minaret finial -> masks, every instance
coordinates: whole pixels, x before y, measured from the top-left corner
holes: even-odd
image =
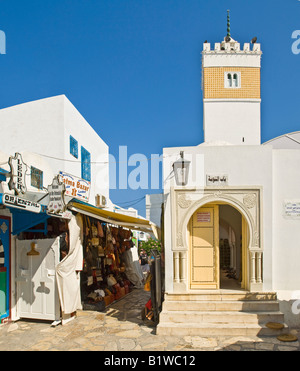
[[[227,36],[230,37],[231,37],[230,32],[230,10],[227,10]]]

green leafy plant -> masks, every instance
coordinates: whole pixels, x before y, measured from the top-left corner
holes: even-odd
[[[139,245],[140,250],[143,249],[145,250],[148,256],[150,255],[151,251],[152,250],[156,250],[159,252],[161,252],[161,242],[157,240],[153,239],[149,239],[149,240],[144,242],[140,242],[140,247]]]

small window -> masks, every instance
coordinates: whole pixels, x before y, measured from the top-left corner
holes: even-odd
[[[235,74],[233,74],[233,87],[238,87],[238,76],[235,72]]]
[[[91,156],[89,152],[83,147],[81,147],[81,169],[82,177],[84,180],[91,181]]]
[[[225,88],[240,88],[241,86],[241,77],[240,72],[225,72],[224,85]]]
[[[38,189],[43,189],[43,171],[40,170],[36,168],[31,166],[31,186],[32,186]]]
[[[232,77],[231,73],[228,73],[227,76],[227,82],[226,83],[227,87],[232,87]]]
[[[70,154],[74,156],[76,158],[78,158],[78,143],[76,139],[71,136],[70,137]]]

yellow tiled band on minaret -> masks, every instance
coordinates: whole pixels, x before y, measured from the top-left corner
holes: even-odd
[[[205,67],[203,70],[203,86],[204,90],[203,93],[204,99],[213,99],[224,98],[231,99],[235,98],[242,99],[261,99],[260,78],[260,68],[254,67]],[[241,88],[225,88],[224,81],[225,72],[240,72],[241,78]]]

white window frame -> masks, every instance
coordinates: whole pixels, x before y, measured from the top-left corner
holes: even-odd
[[[229,89],[236,89],[241,88],[241,72],[233,71],[228,71],[224,72],[224,88]],[[237,75],[237,85],[234,84],[234,78],[233,80],[234,75]],[[231,75],[231,86],[229,83],[228,75]]]

